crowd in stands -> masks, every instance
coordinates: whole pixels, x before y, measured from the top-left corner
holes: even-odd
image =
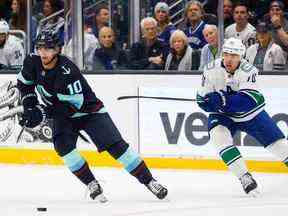
[[[140,24],[141,36],[137,42],[129,45],[128,36],[123,36],[123,29],[127,27],[129,23],[124,24],[119,21],[128,14],[127,1],[115,0],[121,2],[122,7],[118,6],[114,9],[106,4],[97,4],[97,0],[84,0],[84,7],[91,8],[84,13],[84,53],[86,70],[115,70],[128,69],[137,70],[186,71],[201,70],[210,62],[221,56],[220,44],[218,33],[218,22],[217,13],[218,1],[201,0],[183,1],[183,20],[176,24],[172,23],[171,0],[155,0],[145,1],[150,9],[143,17]],[[249,0],[244,1],[230,0],[223,0],[224,34],[225,39],[232,37],[241,39],[247,49],[245,59],[261,70],[272,71],[282,71],[287,70],[288,48],[288,15],[286,11],[287,1]],[[65,32],[64,27],[64,0],[33,0],[33,15],[31,19],[31,35],[32,47],[30,51],[25,50],[25,34],[27,30],[26,22],[27,18],[26,9],[27,0],[2,0],[0,4],[0,67],[13,67],[19,65],[27,53],[34,50],[33,43],[39,30],[45,28],[52,29],[59,34],[62,41],[64,55],[71,56],[71,32]],[[121,12],[120,8],[126,8],[126,12]],[[56,13],[58,14],[52,18],[48,17]],[[90,7],[93,3],[96,7]],[[64,40],[68,38],[68,42]]]

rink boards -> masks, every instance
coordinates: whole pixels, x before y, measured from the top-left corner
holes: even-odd
[[[116,100],[120,96],[139,95],[169,97],[194,98],[198,87],[201,82],[201,75],[192,74],[161,74],[152,74],[148,75],[136,74],[117,74],[85,75],[99,98],[103,101],[107,109],[124,137],[145,159],[150,166],[157,168],[202,169],[225,169],[224,165],[219,159],[213,147],[210,143],[206,126],[207,122],[207,114],[201,111],[195,102],[171,101],[144,99]],[[15,120],[14,128],[9,138],[0,144],[0,163],[7,163],[63,164],[61,160],[54,152],[52,143],[39,140],[28,142],[23,140],[16,144],[16,139],[21,129]],[[266,109],[277,123],[286,136],[287,132],[288,118],[287,112],[288,102],[287,88],[288,76],[263,75],[258,77],[259,86],[266,97]],[[248,161],[248,165],[253,171],[276,172],[287,172],[286,168],[250,137],[241,132],[234,139],[234,144],[238,146],[243,155]],[[91,164],[97,166],[120,166],[111,157],[104,153],[99,155],[93,145],[79,140],[78,147]],[[15,80],[15,75],[1,75],[1,85],[8,80]],[[0,137],[7,129],[9,122],[0,122]],[[2,108],[0,112],[6,112]]]

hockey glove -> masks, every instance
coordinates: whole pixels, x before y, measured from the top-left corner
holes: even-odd
[[[21,100],[22,100],[22,103],[24,107],[24,109],[32,108],[39,104],[36,93],[34,92],[27,94],[23,96]]]
[[[203,99],[205,103],[206,109],[205,111],[210,112],[219,112],[223,111],[224,108],[226,104],[226,98],[227,94],[226,92],[221,90],[220,92],[215,92],[209,93],[206,95],[205,95]]]
[[[202,109],[207,112],[212,112],[210,108],[208,102],[207,104],[207,100],[204,99],[207,99],[202,96],[198,94],[197,93],[196,99],[198,106]]]
[[[24,114],[23,112],[22,118],[19,122],[20,125],[23,126],[30,128],[33,128],[40,124],[46,120],[46,115],[45,110],[43,105],[37,105],[36,107],[24,109]]]

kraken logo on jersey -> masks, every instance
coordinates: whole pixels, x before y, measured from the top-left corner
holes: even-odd
[[[70,74],[71,70],[70,68],[66,68],[65,66],[60,67],[64,70],[63,74],[65,75]]]

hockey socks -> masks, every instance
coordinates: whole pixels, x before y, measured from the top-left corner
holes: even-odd
[[[95,180],[95,178],[88,165],[86,161],[85,163],[79,170],[71,172],[80,180],[80,181],[86,185],[87,185],[94,180]]]
[[[240,152],[237,147],[233,145],[233,142],[232,137],[230,132],[225,126],[219,125],[210,130],[210,138],[213,144],[216,148],[225,164],[228,166],[229,170],[239,178],[243,176],[244,174],[248,172],[246,165],[242,157]]]
[[[238,178],[241,178],[244,174],[248,172],[246,165],[242,157],[240,152],[236,146],[232,145],[222,149],[219,153],[221,157],[224,162],[228,167],[231,172],[235,174]]]
[[[148,184],[152,179],[152,175],[147,167],[145,163],[136,152],[133,151],[132,148],[128,147],[128,149],[117,159],[124,167],[130,174],[137,178],[140,183],[144,184]]]
[[[151,173],[147,167],[145,163],[139,155],[134,151],[132,149],[127,143],[122,140],[121,142],[116,143],[113,145],[108,149],[107,150],[110,154],[114,158],[122,164],[126,170],[127,171],[133,176],[137,178],[140,183],[144,184],[148,184],[153,178]]]
[[[87,163],[77,150],[75,148],[74,150],[62,157],[65,163],[73,174],[83,183],[86,185],[87,185],[94,180],[95,180],[95,178],[89,167]]]
[[[276,156],[288,167],[288,144],[286,139],[281,139],[273,143],[266,147],[266,149]]]

